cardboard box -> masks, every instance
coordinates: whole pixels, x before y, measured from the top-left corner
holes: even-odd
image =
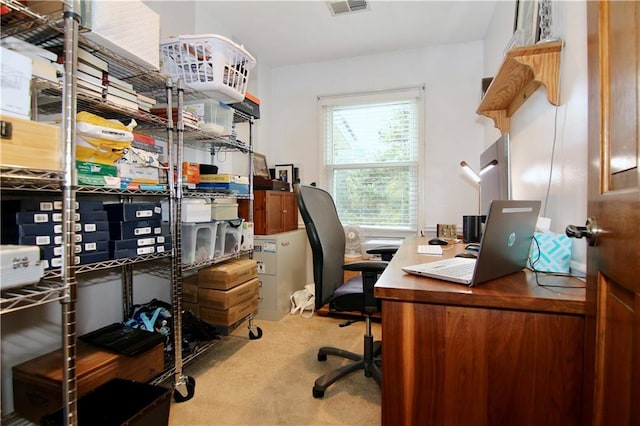
[[[259,301],[257,297],[250,300],[245,301],[224,310],[210,308],[200,305],[200,318],[204,321],[213,325],[218,325],[227,327],[237,323],[252,314],[256,314],[259,306]]]
[[[227,290],[247,281],[257,277],[257,261],[252,259],[234,259],[220,264],[200,269],[198,275],[199,280],[198,284],[200,288],[207,288],[221,290]]]
[[[203,288],[198,288],[198,302],[201,307],[211,308],[223,310],[228,309],[232,306],[239,304],[247,300],[257,299],[259,294],[259,278],[254,278],[246,282],[238,285],[228,290],[218,290]]]
[[[188,276],[183,278],[183,291],[182,293],[183,297],[183,301],[186,302],[196,304],[198,303],[198,275]]]
[[[0,141],[0,163],[4,166],[12,166],[32,169],[53,170],[62,170],[62,155],[61,132],[60,127],[30,120],[0,115],[2,134]],[[3,92],[3,98],[7,96]]]
[[[62,366],[62,350],[57,350],[12,367],[13,381],[14,408],[17,414],[35,423],[40,423],[41,417],[62,407],[62,381],[63,377]],[[164,367],[164,345],[160,344],[151,349],[136,356],[126,356],[108,352],[78,341],[76,363],[77,393],[79,397],[113,378],[119,377],[142,382],[148,381],[163,371]]]

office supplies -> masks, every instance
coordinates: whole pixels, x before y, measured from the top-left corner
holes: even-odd
[[[438,261],[403,267],[404,272],[473,286],[523,269],[526,265],[534,230],[540,207],[540,201],[505,200],[494,200],[491,204],[485,231],[481,243],[477,260],[457,257]]]
[[[443,251],[441,246],[439,245],[419,245],[417,249],[417,253],[419,254],[436,255],[442,255]]]
[[[428,243],[431,245],[447,245],[448,243],[447,241],[441,238],[433,238],[428,241]]]

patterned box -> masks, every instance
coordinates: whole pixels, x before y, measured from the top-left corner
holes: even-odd
[[[532,242],[527,266],[533,270],[541,272],[570,273],[571,251],[571,241],[566,235],[553,233],[534,233],[534,239]]]

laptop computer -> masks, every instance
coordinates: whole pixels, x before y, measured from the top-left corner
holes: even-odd
[[[477,259],[456,257],[437,261],[402,267],[403,272],[411,274],[429,277],[472,286],[522,270],[526,266],[531,244],[541,205],[541,201],[507,200],[494,200],[491,204]]]

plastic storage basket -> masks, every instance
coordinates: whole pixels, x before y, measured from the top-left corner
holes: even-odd
[[[224,103],[240,102],[244,99],[250,70],[256,63],[255,59],[241,46],[222,36],[211,34],[204,35],[183,35],[160,42],[161,72],[169,74],[176,79],[182,79],[187,87],[200,92],[205,92],[210,96]]]

